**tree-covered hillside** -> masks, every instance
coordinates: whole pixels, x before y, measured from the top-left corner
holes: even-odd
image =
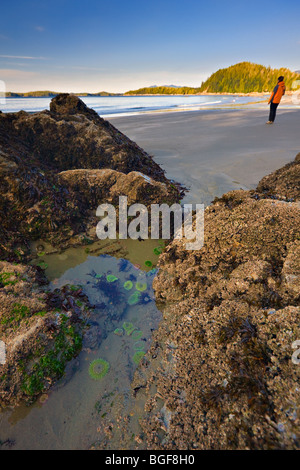
[[[155,87],[147,87],[136,90],[132,90],[125,93],[125,95],[162,95],[167,94],[178,95],[195,94],[200,91],[200,88],[184,87],[179,87],[177,88],[173,87],[161,86],[157,86]]]
[[[200,90],[202,92],[219,93],[240,93],[263,92],[269,92],[273,89],[277,82],[277,78],[282,75],[284,78],[287,90],[293,90],[293,84],[296,80],[300,80],[300,75],[285,68],[277,69],[272,69],[269,67],[248,62],[242,62],[224,69],[220,69],[212,75],[201,85]]]
[[[300,74],[296,72],[292,72],[288,69],[284,68],[278,69],[274,69],[261,65],[248,62],[244,62],[219,70],[213,74],[198,88],[186,87],[175,88],[171,87],[147,87],[125,93],[127,95],[182,94],[213,93],[240,93],[263,92],[271,92],[277,83],[277,79],[280,75],[284,76],[287,90],[293,90],[293,84],[300,79]],[[300,88],[300,82],[295,87]]]

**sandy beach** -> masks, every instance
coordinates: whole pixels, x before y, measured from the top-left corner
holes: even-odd
[[[209,204],[215,197],[234,189],[250,189],[255,187],[261,178],[294,159],[299,150],[299,127],[300,109],[278,109],[276,122],[271,126],[266,125],[269,109],[267,105],[264,110],[236,110],[238,109],[171,113],[161,113],[113,118],[109,118],[110,122],[154,157],[155,161],[165,169],[167,177],[180,182],[190,189],[183,202]]]

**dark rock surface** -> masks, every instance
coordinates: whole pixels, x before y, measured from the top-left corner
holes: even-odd
[[[107,191],[114,194],[114,202],[118,195],[130,195],[131,202],[177,202],[181,196],[178,188],[165,177],[164,172],[147,153],[83,103],[80,99],[72,95],[60,94],[52,100],[50,110],[31,114],[22,112],[0,115],[0,254],[1,259],[22,259],[27,250],[29,240],[44,238],[57,245],[77,234],[86,232],[88,225],[94,223],[96,227],[95,213],[99,204],[107,201]],[[101,186],[96,188],[95,181]],[[142,173],[139,177],[135,172]],[[110,184],[114,187],[110,191]]]
[[[134,170],[142,172],[160,181],[166,181],[163,170],[153,160],[149,155],[107,121],[101,118],[94,110],[90,109],[78,98],[73,95],[61,94],[51,100],[50,110],[31,114],[25,112],[1,114],[0,121],[1,150],[8,153],[12,158],[16,157],[15,150],[19,153],[22,160],[34,157],[40,167],[59,171],[84,168],[91,169],[110,168],[126,173]]]
[[[257,187],[257,191],[264,194],[268,197],[273,196],[288,200],[300,200],[300,153],[298,153],[294,161],[288,164],[269,175],[265,176],[259,183]]]

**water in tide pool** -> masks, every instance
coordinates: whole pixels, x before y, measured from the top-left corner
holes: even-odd
[[[114,422],[117,426],[124,415],[126,449],[137,445],[135,438],[140,432],[139,420],[142,412],[143,404],[132,406],[132,395],[131,384],[135,370],[150,346],[152,333],[157,328],[162,316],[155,303],[152,285],[157,270],[152,267],[144,268],[125,259],[102,254],[96,256],[86,255],[85,260],[74,266],[74,259],[69,260],[72,267],[68,267],[67,254],[53,254],[43,258],[47,263],[52,264],[50,289],[54,289],[67,284],[82,286],[90,301],[95,307],[90,319],[90,327],[86,334],[80,355],[69,363],[65,376],[45,395],[32,406],[22,406],[0,413],[0,447],[18,449],[88,449],[96,445],[97,448],[120,449],[120,434],[111,432]],[[62,274],[62,261],[59,257],[65,256],[65,270]],[[55,264],[58,260],[57,272],[60,276],[55,278]],[[143,247],[145,257],[148,247]],[[153,256],[152,240],[150,250]],[[109,415],[109,427],[106,423]]]
[[[148,112],[156,112],[170,110],[176,111],[209,109],[230,106],[244,105],[247,103],[256,103],[265,100],[266,97],[235,96],[229,95],[222,96],[218,95],[203,96],[195,95],[187,95],[185,96],[138,96],[94,97],[80,97],[85,103],[89,107],[93,109],[100,115],[106,117],[132,115]],[[22,110],[29,112],[35,112],[49,109],[51,98],[15,98],[6,98],[0,108],[4,112],[16,112]]]

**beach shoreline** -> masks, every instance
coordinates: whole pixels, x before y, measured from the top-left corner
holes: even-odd
[[[163,167],[169,178],[179,181],[190,189],[183,201],[189,203],[203,203],[208,206],[214,198],[234,189],[253,189],[263,177],[292,160],[299,150],[297,123],[300,117],[300,110],[279,108],[277,119],[272,128],[265,125],[268,115],[268,105],[263,109],[229,109],[190,111],[175,113],[156,113],[133,116],[108,118],[110,122],[153,156],[155,161]]]
[[[104,119],[109,119],[117,117],[124,117],[154,114],[192,112],[198,111],[230,109],[260,109],[266,106],[270,95],[252,94],[212,94],[211,93],[198,95],[163,95],[109,96],[99,97],[83,96],[82,99],[88,107],[92,108]],[[49,110],[51,97],[29,97],[21,98],[9,97],[2,104],[1,112],[5,114],[22,110],[31,114]],[[288,93],[283,97],[280,108],[300,108],[300,101],[298,98],[298,93]],[[78,95],[70,94],[74,97]]]

